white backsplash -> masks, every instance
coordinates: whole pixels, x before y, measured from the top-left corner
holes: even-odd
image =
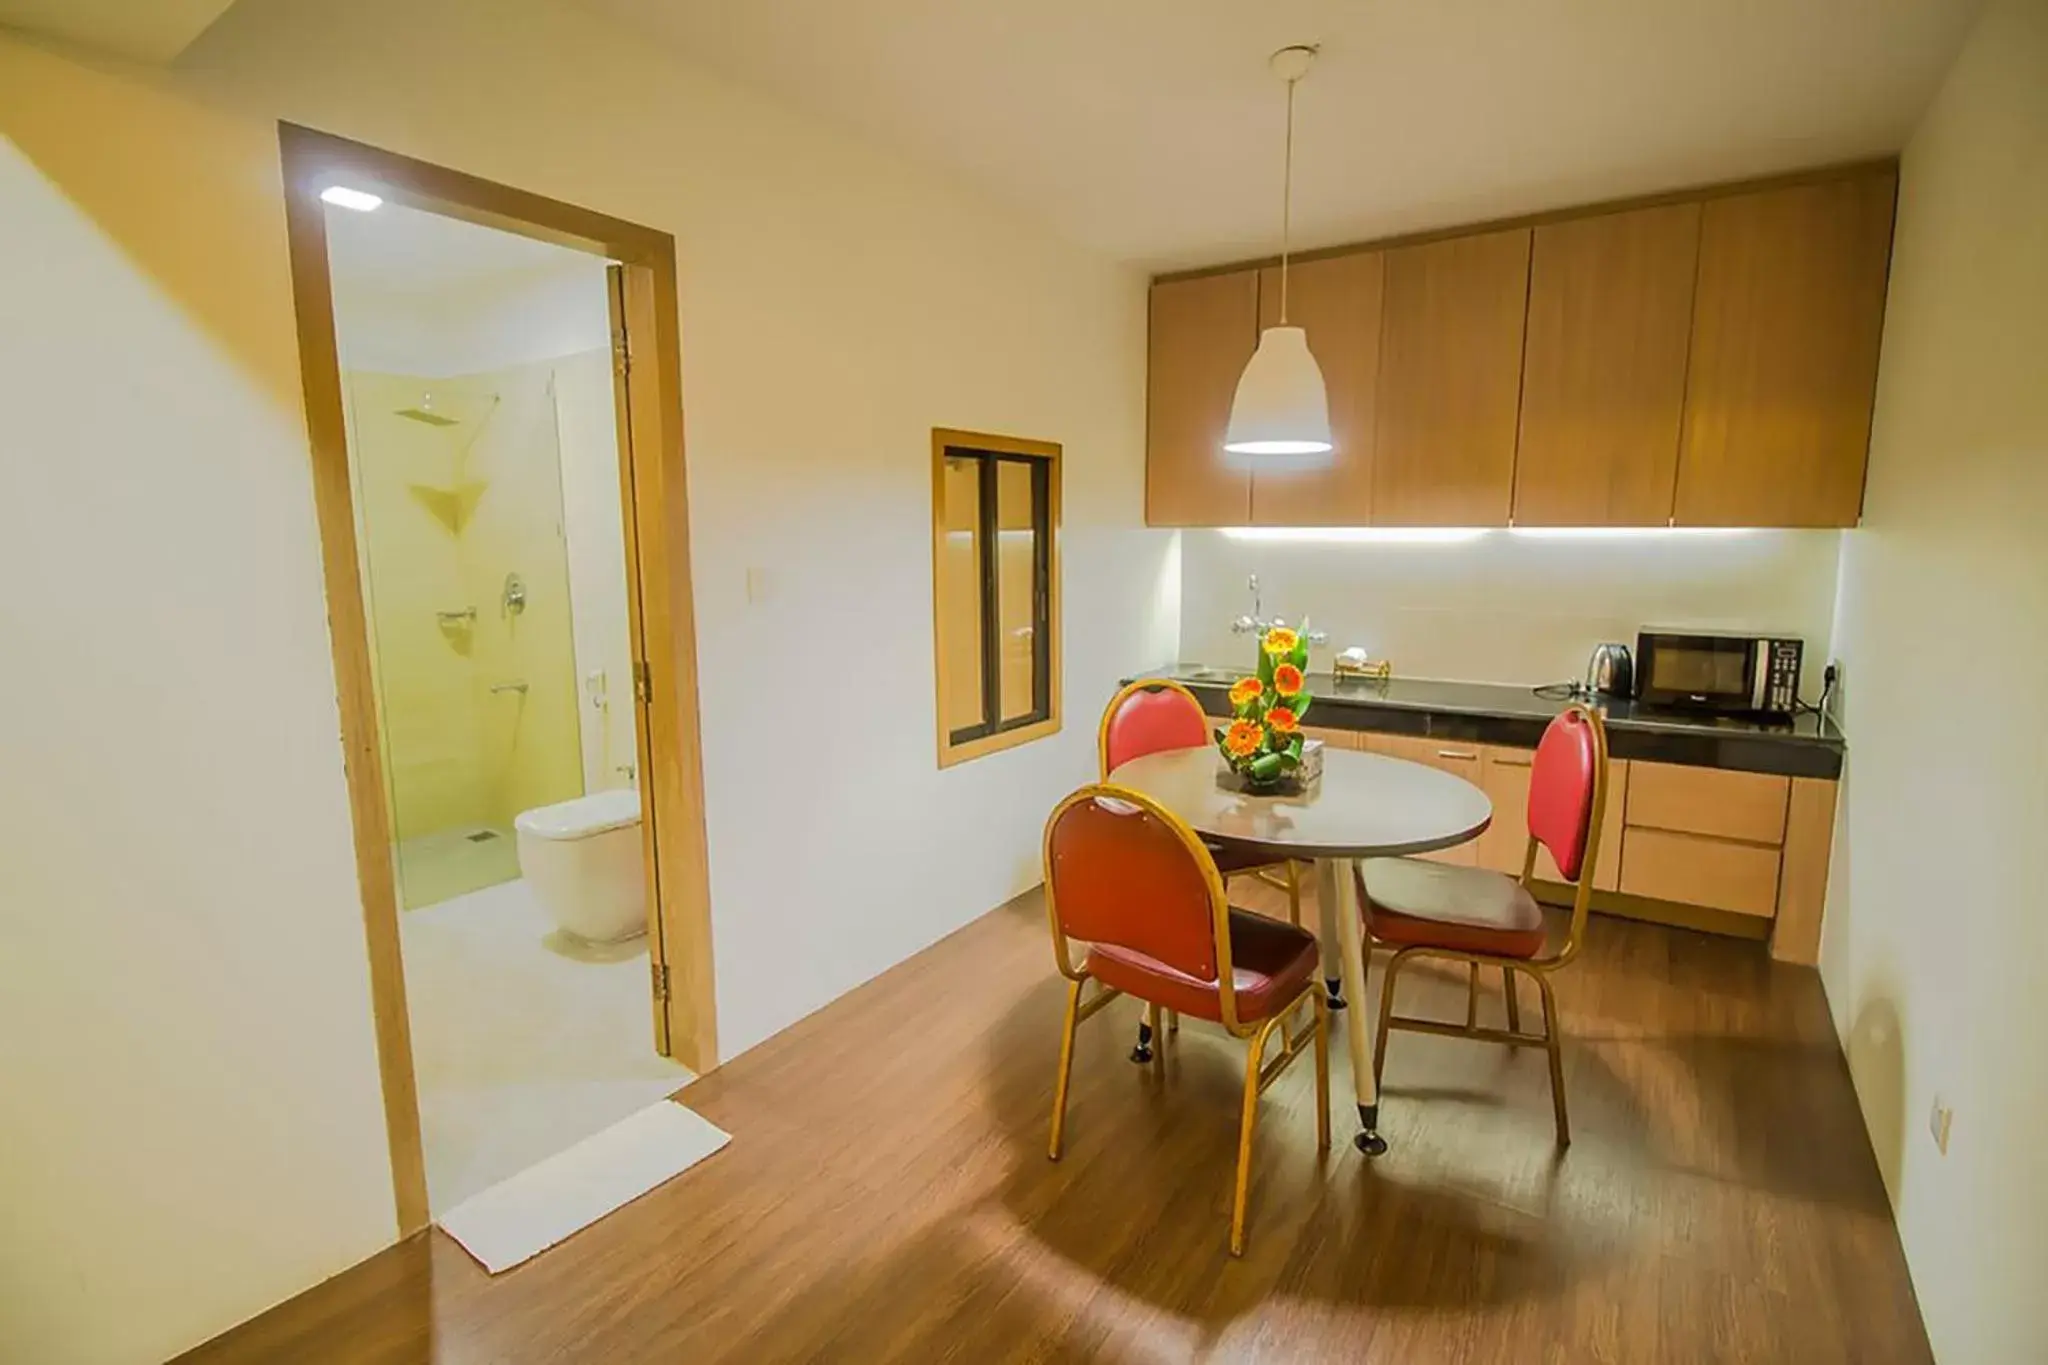
[[[1266,614],[1298,622],[1303,615],[1331,637],[1311,665],[1326,670],[1331,652],[1356,644],[1392,661],[1397,676],[1533,684],[1579,677],[1593,645],[1609,639],[1633,644],[1637,630],[1645,625],[1793,634],[1807,642],[1804,692],[1814,696],[1829,647],[1841,537],[1840,531],[1780,531],[1535,534],[1492,530],[1453,540],[1274,539],[1212,529],[1182,532],[1181,659],[1227,665],[1251,659],[1248,637],[1231,634],[1229,622],[1252,609],[1246,578],[1257,573]]]

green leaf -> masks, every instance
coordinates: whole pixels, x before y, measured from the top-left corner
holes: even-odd
[[[1270,781],[1284,771],[1281,756],[1276,754],[1266,754],[1253,761],[1247,770],[1254,779],[1261,781]]]
[[[1305,633],[1298,641],[1289,658],[1297,667],[1306,670],[1309,654]]]
[[[1312,697],[1305,691],[1290,699],[1290,704],[1296,715],[1298,720],[1306,716],[1312,703]]]
[[[1278,753],[1272,756],[1279,760],[1279,766],[1282,771],[1292,771],[1298,767],[1300,762],[1299,753],[1290,750]]]
[[[1259,679],[1270,690],[1274,681],[1274,672],[1278,662],[1274,656],[1266,652],[1262,642],[1259,648],[1256,673]]]

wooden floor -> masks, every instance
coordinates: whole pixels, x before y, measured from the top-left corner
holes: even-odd
[[[911,1362],[1096,1361],[1570,1362],[1922,1363],[1931,1360],[1883,1193],[1814,973],[1770,964],[1761,945],[1596,918],[1585,958],[1560,978],[1574,1146],[1555,1156],[1542,1053],[1404,1033],[1393,1039],[1382,1125],[1393,1151],[1374,1163],[1351,1149],[1344,1105],[1336,1149],[1316,1155],[1307,1058],[1267,1095],[1260,1117],[1247,1256],[1234,1262],[1224,1246],[1242,1047],[1190,1023],[1162,1075],[1125,1060],[1137,1006],[1121,1001],[1082,1028],[1065,1160],[1049,1164],[1044,1147],[1062,1001],[1036,896],[993,913],[684,1091],[689,1105],[735,1135],[726,1151],[534,1261],[493,1281],[439,1232],[400,1245],[195,1351],[190,1361]],[[1463,979],[1418,974],[1401,1002],[1463,1017]],[[1339,1045],[1336,1087],[1350,1085]]]

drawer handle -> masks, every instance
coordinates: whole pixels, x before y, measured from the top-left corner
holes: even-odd
[[[1444,749],[1436,750],[1436,756],[1440,758],[1463,760],[1476,760],[1477,753]]]

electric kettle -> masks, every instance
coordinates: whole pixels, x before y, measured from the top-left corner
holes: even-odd
[[[1633,663],[1629,646],[1621,643],[1609,642],[1597,645],[1590,656],[1584,683],[1584,691],[1587,695],[1620,698],[1632,697],[1634,692]]]

